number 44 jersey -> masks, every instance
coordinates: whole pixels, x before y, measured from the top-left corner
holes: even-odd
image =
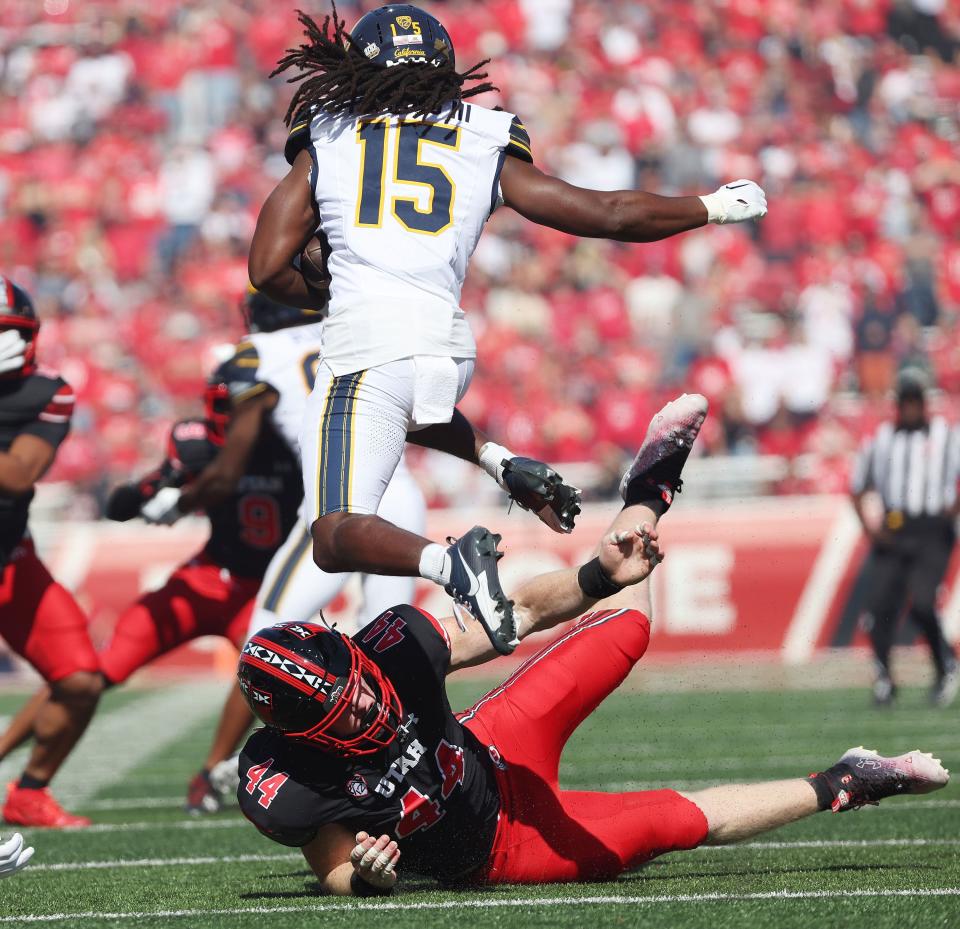
[[[402,868],[450,882],[465,878],[488,860],[501,806],[489,751],[452,714],[444,686],[451,653],[445,631],[432,617],[407,604],[386,611],[352,638],[393,683],[404,711],[399,735],[379,754],[346,760],[266,727],[253,733],[240,755],[238,797],[243,813],[266,836],[286,846],[305,846],[315,839],[321,827],[335,822],[353,833],[362,830],[377,837],[386,833],[399,841]]]
[[[311,183],[321,227],[332,250],[327,264],[332,277],[328,322],[324,334],[325,361],[337,376],[414,355],[472,358],[477,354],[472,334],[458,303],[468,263],[487,220],[500,201],[499,176],[506,155],[532,161],[529,138],[520,120],[512,114],[462,102],[442,113],[429,116],[360,117],[322,112],[293,126],[284,152],[291,165],[301,151],[308,151],[313,161]]]

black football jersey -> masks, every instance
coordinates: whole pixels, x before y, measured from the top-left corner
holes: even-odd
[[[210,557],[238,576],[262,578],[274,554],[295,525],[303,495],[302,477],[299,462],[286,443],[269,422],[265,422],[235,494],[207,511],[211,524],[211,535],[205,550]]]
[[[363,830],[374,836],[389,834],[399,841],[402,867],[449,883],[463,878],[488,861],[501,805],[488,750],[453,716],[444,687],[450,652],[444,631],[434,620],[412,606],[402,605],[382,614],[354,636],[354,641],[384,672],[396,688],[403,710],[401,733],[381,754],[346,760],[266,728],[254,732],[241,753],[238,796],[243,812],[264,835],[283,845],[303,846],[312,841],[321,826],[337,822],[353,832]]]
[[[240,577],[262,578],[273,555],[295,524],[303,494],[300,466],[284,441],[267,422],[252,452],[247,467],[235,493],[207,511],[211,528],[205,553],[218,564]],[[171,431],[166,458],[162,465],[135,484],[121,485],[111,495],[105,512],[108,518],[122,521],[137,517],[143,504],[163,486],[181,486],[197,476],[217,455],[219,447],[210,440],[206,422],[193,419],[176,422]]]
[[[56,450],[68,435],[74,404],[73,389],[59,375],[39,372],[20,379],[0,379],[0,451],[8,452],[19,435],[29,434],[44,440]],[[34,495],[32,490],[25,495],[9,496],[0,493],[0,563],[5,564],[26,531],[29,507]]]

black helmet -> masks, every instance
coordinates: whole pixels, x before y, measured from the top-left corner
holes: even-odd
[[[24,362],[21,368],[1,375],[7,377],[19,377],[28,375],[36,371],[36,344],[40,323],[36,315],[32,300],[25,290],[4,276],[0,275],[0,330],[17,329],[28,345],[24,353]]]
[[[246,643],[241,654],[237,675],[242,693],[254,714],[268,726],[291,738],[304,741],[342,757],[369,755],[381,751],[396,738],[402,715],[402,707],[394,687],[374,662],[348,637],[320,625],[309,623],[284,623],[261,629]],[[340,717],[352,707],[362,683],[373,693],[374,702],[355,733],[337,736],[330,730]]]
[[[455,53],[449,34],[439,20],[421,8],[408,4],[389,4],[365,14],[355,25],[350,36],[359,52],[375,64],[385,67],[410,63],[426,63],[437,67],[445,65],[455,67]]]

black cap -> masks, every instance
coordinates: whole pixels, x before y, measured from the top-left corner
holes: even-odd
[[[895,389],[897,402],[908,400],[924,400],[929,383],[926,373],[917,368],[907,368],[898,373]]]

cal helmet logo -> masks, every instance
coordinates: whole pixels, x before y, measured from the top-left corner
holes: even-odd
[[[367,796],[369,792],[367,785],[363,777],[359,774],[356,774],[349,779],[345,786],[346,792],[355,799],[361,799]]]

